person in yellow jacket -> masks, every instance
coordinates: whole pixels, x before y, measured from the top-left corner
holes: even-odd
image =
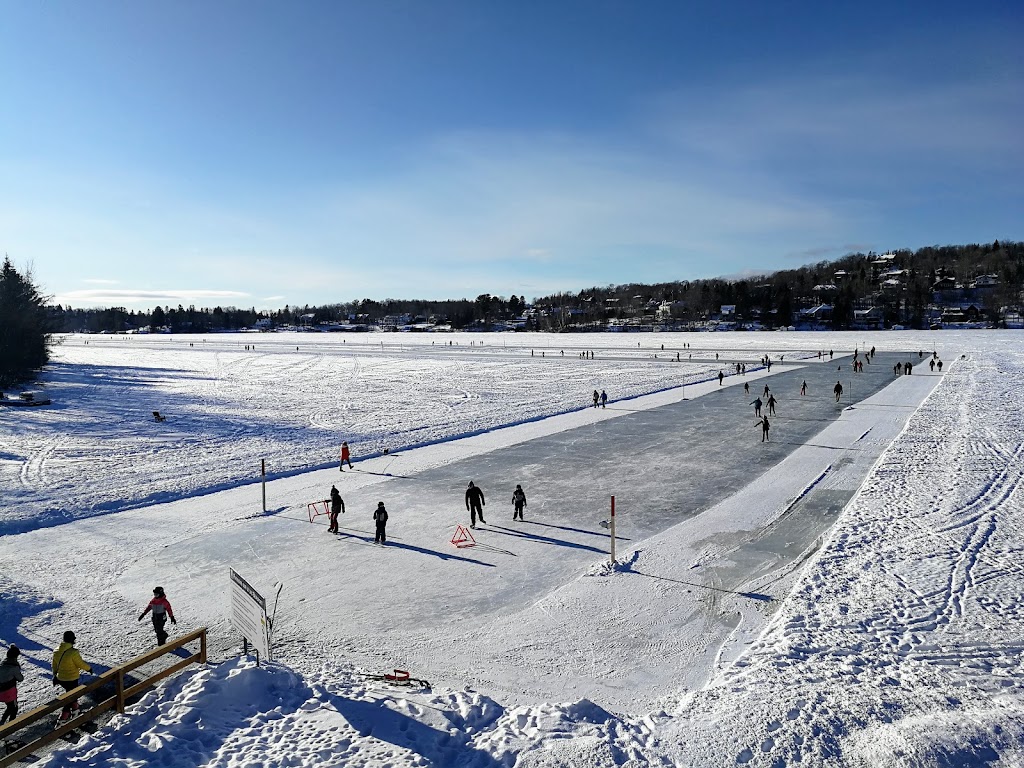
[[[72,631],[66,631],[63,636],[63,642],[53,654],[52,667],[54,684],[63,687],[66,691],[70,691],[79,686],[79,676],[82,671],[92,673],[92,667],[83,660],[80,653],[74,646],[76,638]],[[70,719],[73,710],[77,714],[78,706],[78,701],[72,701],[65,706],[60,716],[62,720]]]

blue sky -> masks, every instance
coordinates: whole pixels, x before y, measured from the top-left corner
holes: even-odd
[[[271,308],[372,298],[472,298],[481,293],[533,296],[600,285],[763,273],[841,256],[850,251],[1023,238],[1024,215],[1024,15],[1018,3],[570,2],[532,0],[311,2],[84,2],[0,0],[0,247],[61,304],[149,309],[158,304]]]

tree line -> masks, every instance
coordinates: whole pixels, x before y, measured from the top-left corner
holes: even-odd
[[[799,311],[821,303],[830,304],[830,327],[840,329],[852,327],[855,310],[874,307],[881,312],[886,325],[901,323],[917,329],[927,324],[926,310],[935,300],[937,284],[964,284],[989,275],[982,308],[987,320],[997,324],[1002,307],[1020,309],[1024,301],[1024,242],[996,241],[988,244],[950,245],[880,253],[851,253],[839,259],[737,280],[719,279],[680,280],[655,284],[627,283],[537,297],[530,305],[523,296],[482,294],[473,299],[427,300],[403,299],[366,299],[315,306],[289,306],[270,312],[233,307],[158,306],[147,312],[117,307],[81,309],[51,304],[35,285],[30,272],[20,274],[6,257],[0,275],[0,386],[28,379],[48,361],[52,334],[62,332],[124,332],[140,330],[199,333],[250,329],[262,320],[276,326],[339,324],[357,328],[379,325],[389,320],[398,325],[417,324],[483,330],[512,327],[540,331],[600,330],[626,318],[655,322],[666,328],[680,328],[718,316],[723,306],[735,307],[732,318],[757,320],[765,327],[789,326]],[[899,277],[883,280],[889,272]]]

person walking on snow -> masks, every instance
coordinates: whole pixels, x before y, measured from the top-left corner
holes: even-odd
[[[596,389],[593,392],[593,407],[598,407],[599,401],[599,393]]]
[[[5,703],[7,707],[0,719],[0,725],[16,718],[18,713],[17,688],[17,683],[25,681],[18,659],[21,650],[13,643],[7,650],[5,659],[0,666],[0,702]]]
[[[92,667],[83,661],[79,651],[74,646],[76,638],[71,630],[64,632],[62,644],[53,652],[52,664],[53,680],[54,684],[64,688],[65,692],[73,690],[79,686],[79,676],[82,671],[92,674]],[[71,718],[73,712],[77,713],[79,706],[77,700],[65,705],[60,716],[60,720],[67,720]]]
[[[763,416],[757,424],[761,426],[762,430],[762,442],[769,441],[769,433],[770,425],[767,416]]]
[[[839,402],[843,392],[843,388],[840,382],[838,380],[835,386],[834,390],[836,402]]]
[[[755,398],[750,404],[754,406],[755,410],[755,416],[760,418],[761,414],[762,402],[760,398]]]
[[[347,441],[343,441],[341,445],[339,470],[344,472],[344,466],[346,462],[351,470],[353,468],[350,459],[350,450]]]
[[[600,396],[601,407],[604,408],[606,407],[607,397],[605,390],[602,390]]]
[[[139,617],[137,621],[142,621],[146,614],[152,612],[152,621],[157,639],[157,646],[165,645],[168,635],[164,628],[168,617],[172,624],[176,624],[172,608],[165,595],[163,588],[158,586],[153,589],[153,598]]]
[[[336,487],[332,485],[330,496],[331,508],[329,516],[329,523],[328,533],[338,533],[338,515],[345,512],[343,499]]]
[[[768,410],[768,414],[774,416],[776,415],[775,410],[776,399],[772,393],[767,400]]]
[[[465,496],[466,509],[471,512],[471,528],[476,528],[476,520],[479,515],[480,523],[487,523],[483,516],[482,506],[485,506],[485,500],[483,492],[470,481]]]
[[[513,520],[523,520],[523,512],[524,508],[527,504],[526,496],[520,484],[517,484],[512,497],[512,501],[514,506],[514,511]]]
[[[720,370],[718,375],[719,385],[721,386],[723,382],[724,378],[724,373]]]
[[[379,543],[383,546],[386,542],[386,525],[388,518],[388,513],[383,502],[379,501],[376,509],[373,514],[373,519],[376,526],[375,539],[375,543]]]

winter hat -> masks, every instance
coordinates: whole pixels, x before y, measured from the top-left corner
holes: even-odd
[[[154,596],[155,595],[159,597],[163,597],[164,595],[164,590],[162,587],[158,586],[153,589]]]
[[[63,641],[73,644],[76,640],[76,636],[73,632],[69,630],[64,633],[63,637]]]
[[[8,649],[6,655],[7,659],[12,661],[16,659],[20,653],[20,649],[15,645],[12,644]]]

